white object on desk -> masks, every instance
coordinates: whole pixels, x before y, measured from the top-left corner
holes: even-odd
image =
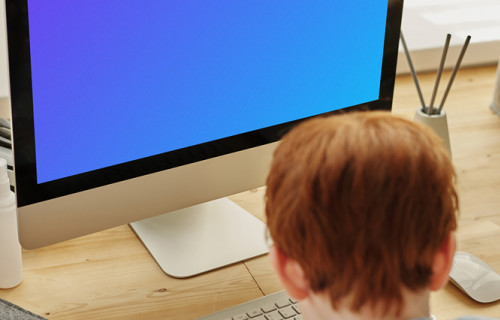
[[[477,257],[467,252],[456,252],[453,262],[453,266],[450,273],[450,279],[456,286],[473,299],[482,303],[488,303],[500,300],[500,275],[486,263]]]
[[[500,59],[499,62],[497,69],[496,82],[493,96],[493,100],[490,107],[493,111],[497,113],[498,116],[500,116]]]
[[[6,289],[17,286],[22,280],[22,257],[21,248],[18,238],[16,206],[16,202],[14,194],[10,189],[10,185],[7,173],[7,163],[5,159],[0,159],[0,288]]]
[[[264,238],[265,230],[265,224],[227,198],[222,198],[172,212],[135,222],[130,225],[146,247],[163,271],[170,276],[177,278],[184,278],[196,275],[267,253],[268,249]]]
[[[453,34],[445,67],[451,69],[456,61],[467,35],[472,35],[471,43],[461,66],[467,66],[497,63],[500,52],[500,1],[496,0],[405,0],[402,23],[402,29],[405,35],[409,49],[412,55],[413,62],[417,71],[437,70],[447,33]],[[405,59],[403,50],[400,45],[397,70],[398,73],[409,73],[410,69]]]
[[[431,128],[442,140],[444,145],[448,152],[451,158],[452,155],[450,143],[449,133],[446,113],[443,109],[439,114],[433,114],[429,115],[422,110],[422,107],[418,107],[414,117],[414,121],[425,125]]]

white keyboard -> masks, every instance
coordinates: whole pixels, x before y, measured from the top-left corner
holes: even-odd
[[[300,320],[302,319],[297,302],[289,297],[285,291],[278,291],[278,292],[252,300],[212,314],[200,318],[197,320],[285,320]]]

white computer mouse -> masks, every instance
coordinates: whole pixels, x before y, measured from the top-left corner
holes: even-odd
[[[476,256],[466,252],[456,252],[454,257],[453,264],[450,274],[450,281],[454,284],[461,290],[473,299],[482,303],[489,303],[500,299],[500,275],[485,262]]]

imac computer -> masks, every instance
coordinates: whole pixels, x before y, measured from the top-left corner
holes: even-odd
[[[358,110],[391,109],[403,0],[308,1],[290,0],[146,0],[6,0],[6,4],[16,186],[20,241],[24,248],[32,249],[129,223],[168,275],[186,277],[265,253],[264,224],[223,197],[264,185],[274,148],[282,135],[297,123],[311,117]]]

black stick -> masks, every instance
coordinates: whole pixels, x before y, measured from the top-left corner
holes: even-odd
[[[454,69],[451,76],[447,87],[438,110],[438,114],[440,114],[443,107],[448,94],[451,88],[452,84],[460,66],[462,60],[464,56],[471,38],[470,34],[466,39],[466,40],[460,54]]]
[[[438,70],[435,84],[430,104],[426,113],[431,116],[434,103],[437,92],[439,86],[440,80],[444,66],[445,61],[451,38],[451,34],[448,34],[446,38],[445,45],[443,49],[443,51],[440,64]]]
[[[423,110],[424,111],[426,107],[425,104],[424,100],[420,87],[416,73],[411,59],[410,54],[408,49],[402,31],[400,35],[400,36],[403,46],[405,54],[407,58],[411,73],[413,77],[417,90],[422,106]]]

